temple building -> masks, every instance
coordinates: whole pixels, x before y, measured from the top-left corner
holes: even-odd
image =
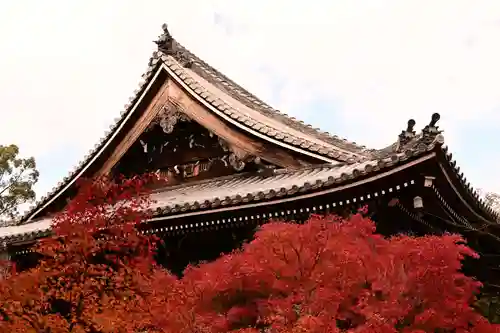
[[[160,249],[159,258],[170,269],[180,272],[187,263],[213,259],[223,252],[230,251],[249,238],[257,226],[272,219],[283,219],[302,222],[311,214],[347,214],[367,204],[379,231],[384,234],[410,233],[418,235],[457,232],[467,237],[469,244],[484,256],[465,267],[482,280],[489,280],[498,275],[499,237],[499,216],[482,201],[461,172],[444,142],[444,138],[438,126],[439,114],[429,115],[429,122],[416,131],[413,119],[394,131],[394,144],[380,149],[370,149],[314,128],[271,107],[190,52],[175,40],[164,25],[162,34],[157,41],[158,48],[152,56],[138,89],[115,123],[90,153],[49,193],[38,201],[23,217],[17,225],[0,228],[0,243],[5,254],[29,267],[31,243],[51,233],[51,217],[63,209],[75,192],[75,185],[78,178],[117,174],[132,175],[147,172],[159,172],[168,177],[168,184],[153,193],[155,215],[147,224],[146,233],[155,233],[167,240],[164,248]]]

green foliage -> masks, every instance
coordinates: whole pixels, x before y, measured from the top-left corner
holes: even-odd
[[[18,208],[21,204],[29,202],[35,199],[35,193],[32,188],[37,181],[39,174],[36,168],[36,164],[33,157],[27,158],[21,158],[19,155],[19,148],[15,145],[10,145],[6,146],[0,145],[0,223],[5,224],[10,220],[15,219],[19,214]]]

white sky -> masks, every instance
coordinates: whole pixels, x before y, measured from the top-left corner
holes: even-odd
[[[329,131],[374,148],[392,143],[410,118],[416,118],[418,130],[428,123],[433,112],[441,113],[446,140],[473,185],[500,192],[500,178],[493,173],[500,167],[500,154],[497,148],[500,139],[500,1],[425,1],[356,1],[261,1],[200,1],[52,0],[36,1],[0,1],[0,144],[17,143],[24,154],[33,155],[38,159],[41,173],[39,196],[48,190],[67,173],[100,138],[132,94],[155,46],[152,42],[161,32],[161,24],[167,21],[174,37],[201,57],[277,108]]]

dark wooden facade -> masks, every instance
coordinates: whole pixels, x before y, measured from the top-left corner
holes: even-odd
[[[118,121],[85,160],[50,193],[29,210],[17,226],[0,228],[0,240],[11,256],[28,264],[36,261],[36,254],[29,253],[29,247],[36,239],[50,234],[51,216],[62,209],[75,190],[77,178],[111,174],[133,175],[148,171],[161,172],[170,180],[167,187],[155,190],[155,217],[145,225],[143,232],[160,234],[166,241],[157,259],[178,273],[187,263],[213,259],[223,252],[229,251],[251,237],[257,226],[274,218],[302,222],[312,214],[347,214],[367,204],[381,234],[412,233],[420,235],[431,233],[456,232],[464,234],[474,248],[483,254],[482,259],[468,266],[469,271],[485,281],[497,277],[498,236],[498,216],[482,202],[460,172],[444,144],[444,139],[437,125],[439,117],[436,113],[418,134],[414,130],[415,122],[411,120],[398,137],[395,131],[395,143],[383,149],[369,149],[312,128],[273,109],[191,53],[174,40],[165,27],[143,82]]]

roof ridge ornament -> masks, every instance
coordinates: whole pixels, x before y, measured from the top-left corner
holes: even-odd
[[[440,119],[440,114],[438,113],[434,113],[431,118],[431,120],[429,124],[425,126],[423,130],[422,131],[422,139],[424,143],[429,144],[433,142],[436,138],[439,135],[444,131],[440,130],[438,125],[437,127],[437,123]]]
[[[400,145],[405,145],[409,142],[415,137],[416,133],[414,130],[414,125],[415,127],[416,123],[414,119],[413,119],[408,120],[408,121],[406,130],[403,130],[399,136],[399,141]]]
[[[401,152],[407,147],[409,143],[413,142],[416,136],[416,132],[414,131],[414,127],[416,123],[414,119],[410,119],[407,123],[407,128],[400,133],[398,137],[398,141],[397,141],[395,146],[394,147],[394,152]]]
[[[168,56],[170,55],[174,58],[180,63],[182,67],[189,68],[192,66],[193,62],[187,50],[183,47],[175,40],[171,34],[168,29],[168,26],[165,22],[162,26],[163,32],[154,43],[158,45],[158,50]]]
[[[423,128],[421,134],[417,135],[414,129],[416,123],[414,119],[410,119],[408,122],[407,128],[400,133],[398,140],[394,147],[394,152],[401,152],[410,150],[415,149],[426,149],[430,145],[434,143],[442,144],[443,140],[441,133],[444,132],[437,127],[437,123],[440,119],[440,115],[438,113],[434,113],[431,118],[430,123]]]

